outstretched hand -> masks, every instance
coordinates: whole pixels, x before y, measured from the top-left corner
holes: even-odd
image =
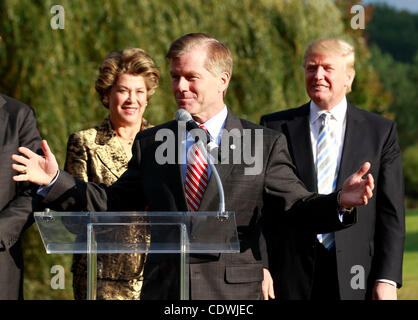
[[[340,205],[345,208],[350,208],[365,205],[367,204],[369,199],[373,196],[374,182],[373,176],[369,173],[364,179],[363,177],[369,170],[371,166],[370,162],[365,162],[358,171],[353,174],[348,178],[344,182],[340,196]]]
[[[263,298],[264,300],[275,299],[274,288],[273,284],[273,280],[270,273],[268,269],[264,268],[263,269],[263,273],[264,277],[262,283],[262,290]]]
[[[28,181],[40,185],[47,185],[51,183],[57,174],[59,169],[58,164],[54,155],[51,151],[46,141],[47,140],[42,140],[42,149],[45,156],[43,157],[33,152],[29,149],[25,147],[19,147],[17,150],[25,156],[13,154],[11,158],[19,164],[12,164],[12,168],[20,174],[12,177],[15,182],[24,181]]]

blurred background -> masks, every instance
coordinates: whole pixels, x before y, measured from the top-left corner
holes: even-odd
[[[228,45],[234,55],[234,69],[232,79],[226,98],[227,105],[239,116],[258,123],[261,115],[298,106],[307,101],[302,64],[303,53],[308,43],[318,38],[337,37],[350,41],[356,48],[356,76],[349,101],[361,108],[378,113],[397,122],[405,175],[407,216],[406,221],[407,234],[404,261],[404,285],[399,291],[399,299],[418,299],[418,94],[416,89],[418,82],[418,1],[373,0],[367,1],[341,0],[119,0],[103,1],[99,0],[1,0],[0,8],[0,92],[22,101],[35,109],[41,134],[48,142],[63,168],[68,136],[73,132],[100,124],[108,111],[100,104],[94,85],[100,63],[109,52],[129,47],[140,47],[147,51],[156,62],[161,72],[161,84],[148,106],[145,116],[154,125],[173,119],[176,108],[171,92],[168,64],[164,57],[170,43],[178,37],[191,32],[209,33]],[[71,255],[46,255],[35,224],[25,232],[23,241],[25,261],[24,299],[73,299],[72,286]],[[55,265],[62,265],[65,271],[65,289],[51,290],[51,267]],[[353,29],[351,21],[356,14],[349,10],[358,3],[365,8],[365,29]],[[64,28],[55,30],[50,25],[57,13],[50,8],[60,4],[64,10]]]

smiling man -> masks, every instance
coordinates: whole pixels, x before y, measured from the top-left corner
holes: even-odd
[[[305,53],[304,64],[306,89],[311,101],[301,107],[263,116],[260,124],[285,134],[296,172],[309,191],[327,194],[339,189],[352,170],[367,159],[371,161],[373,175],[376,179],[377,191],[368,206],[357,209],[362,215],[355,227],[333,233],[313,233],[295,224],[272,222],[281,228],[280,233],[273,229],[272,264],[273,276],[281,299],[397,299],[396,288],[402,285],[402,261],[405,232],[403,180],[400,149],[397,140],[396,126],[394,122],[372,113],[361,110],[347,102],[346,95],[350,90],[355,74],[354,64],[355,60],[354,48],[347,42],[337,39],[320,39],[310,44]]]
[[[317,105],[321,110],[330,110],[339,104],[344,99],[346,92],[350,92],[352,81],[353,83],[355,73],[354,68],[354,62],[351,57],[344,57],[342,54],[325,52],[324,53],[316,52],[312,49],[312,53],[307,53],[304,64],[305,72],[305,79],[306,89],[309,96]]]
[[[230,58],[230,63],[217,70],[207,65],[208,57],[211,53],[208,49],[208,45],[203,45],[185,52],[181,54],[173,50],[166,56],[170,59],[173,54],[170,64],[173,93],[178,107],[184,109],[189,112],[197,122],[204,123],[215,115],[222,111],[224,107],[223,96],[227,89],[232,71],[232,59]]]

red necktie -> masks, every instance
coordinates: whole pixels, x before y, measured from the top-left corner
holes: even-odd
[[[188,162],[185,182],[185,186],[186,200],[188,204],[192,211],[197,211],[199,207],[208,183],[208,172],[207,168],[208,164],[203,152],[199,146],[195,142],[190,149],[188,157]],[[199,126],[206,131],[203,125]]]

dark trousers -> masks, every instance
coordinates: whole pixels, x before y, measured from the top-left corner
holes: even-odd
[[[313,284],[311,296],[311,300],[340,300],[336,260],[335,245],[328,251],[322,244],[317,241],[316,246],[316,255]]]

